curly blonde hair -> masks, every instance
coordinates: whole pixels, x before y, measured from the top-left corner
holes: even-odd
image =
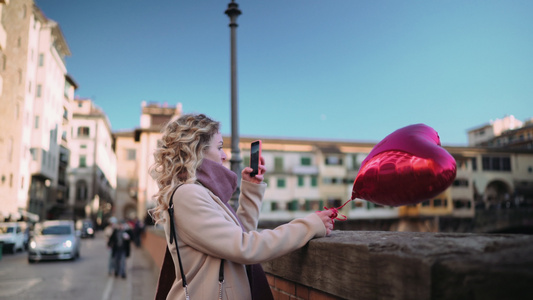
[[[172,192],[179,184],[186,183],[194,183],[196,180],[196,171],[203,161],[204,156],[204,152],[208,147],[213,136],[219,132],[220,123],[211,119],[203,114],[186,114],[166,124],[162,131],[162,138],[158,141],[158,145],[154,152],[154,157],[155,161],[149,170],[151,177],[158,183],[159,191],[154,195],[157,205],[148,211],[156,223],[156,224],[164,220],[162,213],[169,208],[169,198]]]

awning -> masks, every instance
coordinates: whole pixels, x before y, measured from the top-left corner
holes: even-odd
[[[31,221],[35,222],[39,222],[40,216],[36,214],[25,211],[27,210],[20,209],[18,210],[21,215],[27,218]]]

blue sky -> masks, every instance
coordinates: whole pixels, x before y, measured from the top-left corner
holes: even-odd
[[[237,1],[243,13],[238,19],[237,40],[239,108],[239,133],[245,136],[379,141],[394,130],[415,123],[425,123],[438,131],[443,145],[466,145],[468,129],[510,114],[523,121],[533,116],[533,1],[472,0],[422,1],[291,0],[245,1]],[[61,0],[36,0],[37,4],[47,17],[59,23],[72,53],[67,59],[67,69],[79,85],[77,96],[94,100],[108,115],[114,131],[138,128],[142,101],[176,104],[182,102],[184,112],[201,112],[221,121],[223,134],[231,133],[230,110],[230,39],[229,18],[223,13],[230,1],[122,0],[65,1]]]

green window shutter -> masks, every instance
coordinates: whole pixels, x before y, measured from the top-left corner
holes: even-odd
[[[283,171],[283,158],[281,157],[275,157],[274,168],[275,171],[279,172]]]
[[[286,187],[286,183],[285,178],[278,178],[277,181],[277,187],[280,188],[284,188]]]
[[[299,175],[298,178],[298,185],[299,187],[303,187],[304,185],[304,177],[303,175]]]
[[[86,156],[83,155],[79,157],[79,167],[84,167],[88,166],[86,164]]]
[[[312,176],[311,177],[311,185],[312,187],[316,187],[317,186],[318,178],[318,177],[314,175]]]
[[[311,164],[311,158],[307,157],[302,157],[301,160],[301,165],[304,166],[310,166]]]
[[[288,210],[291,211],[297,211],[298,209],[298,200],[293,200],[288,203]]]

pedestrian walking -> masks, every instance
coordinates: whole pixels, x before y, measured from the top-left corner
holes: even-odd
[[[103,232],[106,240],[109,241],[110,237],[112,236],[113,232],[117,227],[117,218],[113,217],[112,217],[110,218],[109,219],[109,223],[105,228]],[[109,250],[108,257],[108,275],[113,275],[115,269],[114,266],[113,252],[108,245]]]
[[[126,278],[126,259],[130,254],[130,243],[132,234],[131,230],[126,222],[121,222],[121,224],[114,229],[113,232],[108,241],[108,246],[111,248],[113,260],[114,273],[115,277],[120,276],[123,278]]]

